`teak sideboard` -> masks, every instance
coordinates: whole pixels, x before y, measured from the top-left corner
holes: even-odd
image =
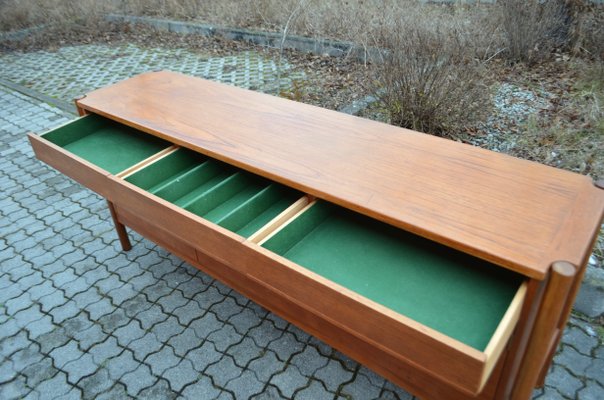
[[[41,135],[28,135],[36,157],[106,198],[124,251],[130,249],[127,226],[418,396],[433,399],[529,399],[534,387],[542,384],[571,309],[604,214],[604,189],[586,177],[475,147],[320,108],[192,77],[164,71],[143,74],[92,92],[76,101],[81,118]]]

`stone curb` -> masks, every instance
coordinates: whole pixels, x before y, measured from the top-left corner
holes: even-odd
[[[72,117],[73,115],[77,115],[77,111],[75,105],[52,97],[36,91],[19,84],[14,83],[4,79],[0,77],[0,85],[35,99],[59,109],[67,116]]]
[[[198,34],[206,36],[219,36],[231,40],[248,41],[259,45],[276,48],[280,48],[283,41],[283,48],[296,50],[321,55],[325,54],[336,57],[351,57],[362,62],[379,60],[379,49],[372,47],[365,48],[350,42],[338,41],[326,39],[317,39],[294,35],[289,35],[283,40],[283,35],[279,33],[224,27],[217,27],[212,25],[153,18],[134,16],[111,14],[105,18],[111,22],[138,24],[144,24],[159,30],[183,34]]]

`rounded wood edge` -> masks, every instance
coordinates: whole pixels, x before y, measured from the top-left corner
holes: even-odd
[[[576,272],[576,268],[572,263],[565,261],[557,261],[552,264],[552,270],[557,274],[566,277],[570,277],[574,276]]]
[[[601,179],[596,181],[595,180],[594,184],[597,188],[602,189],[604,189],[604,179]]]

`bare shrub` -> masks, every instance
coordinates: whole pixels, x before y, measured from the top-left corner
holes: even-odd
[[[538,61],[550,54],[555,47],[565,44],[568,39],[569,17],[566,0],[500,0],[501,22],[506,43],[507,55],[511,61],[521,61],[531,63]]]
[[[376,94],[387,110],[392,124],[424,132],[447,137],[455,137],[465,128],[473,125],[481,118],[488,107],[489,99],[488,91],[483,82],[483,67],[473,57],[462,34],[456,29],[444,29],[420,23],[407,21],[394,30],[384,35],[382,40],[387,46],[382,63],[376,65]]]

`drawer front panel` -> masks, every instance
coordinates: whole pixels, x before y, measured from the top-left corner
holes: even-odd
[[[142,218],[134,212],[121,205],[114,205],[119,222],[133,229],[143,236],[176,255],[190,262],[190,260],[196,260],[196,256],[195,249],[185,242],[171,234],[164,229]]]

